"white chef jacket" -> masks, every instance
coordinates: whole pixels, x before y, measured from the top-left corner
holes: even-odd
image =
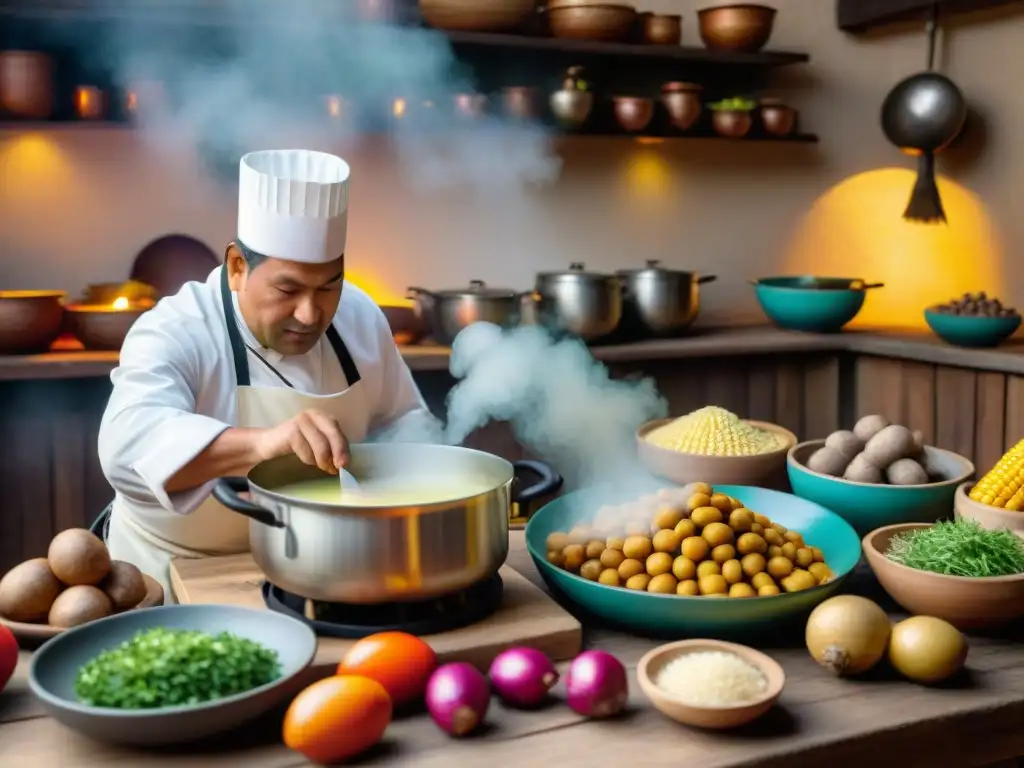
[[[186,514],[196,509],[211,493],[213,482],[186,491],[167,493],[163,486],[226,429],[236,424],[236,378],[220,293],[221,267],[217,267],[204,283],[188,282],[177,294],[163,299],[134,323],[121,349],[119,365],[111,374],[113,390],[101,423],[98,444],[101,467],[115,492],[131,499],[134,504]],[[386,428],[397,419],[418,409],[427,414],[425,403],[396,345],[384,313],[364,291],[346,281],[333,323],[341,335],[360,374],[372,410],[371,433]],[[260,353],[299,391],[319,396],[345,390],[348,385],[335,352],[323,338],[305,355],[284,356],[259,346],[238,311],[237,296],[233,296],[238,325],[246,344]],[[287,387],[283,381],[250,354],[251,385],[263,387]]]

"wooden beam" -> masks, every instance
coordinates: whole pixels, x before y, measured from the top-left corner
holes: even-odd
[[[851,33],[862,33],[872,28],[891,23],[926,19],[934,0],[836,0],[837,27],[843,31]],[[1021,4],[1022,0],[940,0],[940,10],[942,15],[973,12],[1016,3]]]

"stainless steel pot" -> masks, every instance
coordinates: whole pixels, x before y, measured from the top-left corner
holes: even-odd
[[[593,341],[609,335],[617,329],[622,317],[622,287],[618,276],[587,272],[583,263],[573,262],[567,271],[538,274],[536,280],[536,293],[538,297],[538,315],[543,323],[565,330],[587,341]]]
[[[334,477],[301,462],[295,455],[260,463],[244,478],[224,478],[215,485],[214,496],[223,506],[250,518],[250,545],[255,562],[273,584],[302,597],[328,602],[364,604],[420,600],[461,590],[497,572],[507,557],[509,516],[512,500],[524,503],[559,491],[563,479],[545,463],[529,461],[509,462],[494,455],[462,447],[403,444],[353,444],[348,469],[364,487],[374,482],[436,488],[440,482],[451,486],[452,500],[424,505],[359,507],[319,503],[287,496],[275,490],[299,481]],[[528,486],[522,479],[528,472],[537,478]],[[249,501],[238,496],[248,490]]]
[[[666,269],[656,260],[648,260],[644,269],[618,270],[617,274],[623,282],[624,325],[641,333],[654,336],[670,336],[688,328],[697,318],[700,306],[700,285],[717,280],[715,275],[700,276],[696,273]]]
[[[532,310],[533,294],[506,289],[489,288],[482,280],[472,280],[467,288],[433,291],[418,287],[407,288],[408,298],[415,300],[417,313],[426,319],[431,329],[431,335],[437,343],[450,346],[454,339],[462,329],[476,322],[489,322],[507,328],[513,327],[524,321],[531,322],[536,318]]]

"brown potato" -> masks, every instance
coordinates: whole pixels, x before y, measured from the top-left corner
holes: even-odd
[[[697,527],[690,519],[684,519],[678,523],[674,530],[681,540],[697,534]]]
[[[696,563],[684,556],[680,555],[674,559],[672,569],[673,575],[680,581],[693,580],[696,575]]]
[[[677,584],[676,594],[682,596],[695,596],[699,595],[699,590],[698,583],[693,579],[681,581]]]
[[[770,545],[781,546],[785,543],[782,534],[770,527],[766,527],[763,536],[764,540]]]
[[[674,554],[679,548],[681,542],[681,538],[673,529],[664,529],[657,532],[652,539],[652,545],[655,552],[669,553]]]
[[[621,586],[622,581],[617,570],[613,568],[607,568],[602,571],[598,579],[599,583],[609,586],[617,587]]]
[[[671,573],[662,573],[651,578],[647,588],[647,592],[662,594],[675,594],[677,587],[677,581]]]
[[[766,566],[766,559],[761,553],[750,553],[742,557],[741,565],[745,574],[751,578],[765,570]]]
[[[606,543],[606,548],[609,549],[621,551],[624,546],[625,538],[617,536],[607,538]]]
[[[652,578],[646,573],[641,573],[633,576],[626,581],[625,588],[638,591],[646,591],[646,590]]]
[[[791,542],[785,542],[781,547],[781,552],[782,556],[794,561],[796,560],[797,549],[796,545]]]
[[[0,615],[10,620],[20,622],[34,622],[44,620],[61,591],[63,586],[51,570],[46,558],[35,558],[21,563],[7,572],[0,581]]]
[[[701,535],[708,543],[713,548],[722,544],[731,544],[734,540],[734,534],[731,528],[727,524],[720,522],[713,522],[704,527]]]
[[[796,550],[795,555],[795,561],[797,565],[804,569],[808,569],[810,565],[814,562],[813,552],[808,547],[803,547]]]
[[[767,550],[766,555],[769,560],[776,557],[783,557],[782,547],[775,545],[770,545]]]
[[[645,564],[645,571],[652,577],[671,572],[673,561],[673,556],[664,552],[656,552],[648,557]]]
[[[624,554],[621,550],[608,548],[603,551],[599,558],[602,565],[606,568],[617,569],[622,563],[626,559]]]
[[[768,559],[766,572],[775,579],[782,579],[789,576],[793,572],[794,568],[793,562],[786,557],[781,556]]]
[[[753,553],[764,554],[767,550],[768,546],[765,539],[754,533],[743,533],[736,542],[737,551],[742,555]]]
[[[643,560],[651,554],[653,548],[650,538],[643,536],[630,536],[625,541],[623,551],[627,558],[641,560]]]
[[[721,565],[721,574],[729,584],[736,584],[743,580],[743,573],[741,563],[737,560],[733,559],[726,562]]]
[[[752,577],[751,578],[751,583],[755,588],[760,589],[762,586],[769,585],[775,586],[775,583],[771,576],[766,572],[761,572]]]
[[[560,551],[570,544],[569,538],[566,533],[558,532],[553,532],[547,538],[547,542],[546,546],[549,551]]]
[[[569,544],[563,551],[564,560],[563,567],[567,570],[574,572],[578,572],[580,568],[587,558],[584,547],[579,544]]]
[[[113,611],[113,605],[107,595],[97,587],[88,585],[76,585],[64,590],[56,599],[50,609],[47,621],[51,626],[70,628],[111,615]]]
[[[807,570],[797,569],[785,578],[780,580],[780,584],[783,590],[787,593],[801,591],[815,587],[817,583],[814,577]]]
[[[728,594],[729,598],[748,598],[757,596],[757,593],[751,585],[741,582],[731,584]]]
[[[722,511],[712,506],[705,506],[695,509],[691,514],[690,519],[699,529],[712,523],[720,522],[724,519]]]
[[[754,524],[754,518],[753,513],[748,509],[744,508],[740,508],[732,511],[729,516],[728,523],[732,530],[738,534],[751,531]]]
[[[714,493],[712,486],[705,482],[694,482],[689,485],[690,492],[703,494],[709,497]]]
[[[111,571],[99,586],[107,595],[111,599],[115,612],[123,611],[136,607],[147,595],[147,586],[141,571],[133,564],[117,560],[111,560]]]
[[[725,514],[730,513],[733,509],[732,500],[726,494],[714,493],[710,499],[710,506],[715,507]]]
[[[765,584],[758,588],[757,593],[759,597],[765,597],[779,595],[781,590],[774,584]]]
[[[592,540],[585,545],[585,554],[588,559],[598,559],[605,548],[605,542],[598,540]]]
[[[564,566],[565,558],[562,551],[550,551],[546,553],[548,562],[560,567]]]
[[[717,563],[711,560],[707,560],[697,564],[697,573],[698,581],[703,577],[709,575],[721,575],[721,566]]]
[[[620,577],[624,582],[636,575],[644,572],[644,564],[638,560],[634,559],[625,559],[620,565],[617,570]]]
[[[821,549],[817,547],[809,547],[812,551],[815,562],[824,562],[824,555]]]
[[[814,576],[818,584],[826,583],[831,576],[830,570],[826,564],[822,562],[813,562],[807,569],[810,574]]]
[[[736,558],[736,549],[730,544],[723,544],[716,547],[712,551],[711,556],[713,560],[719,563],[723,563]]]
[[[95,586],[107,576],[111,567],[111,561],[108,550],[102,540],[88,530],[80,528],[72,528],[60,532],[53,539],[48,548],[47,559],[53,574],[64,584],[68,586],[86,585]]]
[[[782,536],[786,534],[788,529],[778,523],[773,522],[771,527],[776,531]]]
[[[772,521],[767,516],[758,513],[754,513],[754,521],[763,528],[766,529],[770,528],[772,525]]]
[[[656,513],[653,520],[653,524],[658,530],[667,529],[673,529],[683,518],[683,514],[682,510],[676,507],[667,505],[662,505]]]
[[[683,540],[681,544],[681,554],[686,557],[695,562],[700,562],[706,557],[710,550],[709,544],[700,536],[692,536]]]
[[[796,545],[798,549],[805,546],[802,535],[798,532],[791,530],[789,530],[783,535],[787,542],[791,542]]]
[[[710,574],[699,579],[698,586],[701,595],[711,595],[715,594],[726,595],[728,591],[728,585],[725,579],[719,574]]]
[[[589,559],[580,566],[580,576],[589,580],[596,581],[603,569],[601,562],[597,559]]]

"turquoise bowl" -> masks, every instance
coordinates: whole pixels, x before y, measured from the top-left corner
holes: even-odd
[[[952,518],[957,487],[975,474],[975,467],[969,460],[955,453],[930,446],[925,448],[930,466],[946,479],[924,485],[900,486],[854,482],[816,472],[807,468],[806,462],[815,451],[824,445],[825,440],[815,440],[797,444],[787,454],[787,471],[791,487],[797,496],[827,507],[843,517],[862,537],[874,529],[886,526],[905,523],[930,523],[943,518]]]
[[[1013,334],[1021,326],[1021,316],[992,317],[957,315],[941,313],[928,308],[925,312],[926,322],[933,332],[942,340],[952,345],[971,348],[989,348],[997,346]]]
[[[814,607],[836,591],[860,559],[860,537],[842,518],[817,504],[780,492],[749,486],[714,485],[716,491],[740,499],[751,509],[786,527],[800,532],[808,544],[820,548],[835,577],[827,583],[805,591],[774,596],[739,599],[719,599],[646,593],[607,586],[583,578],[551,564],[546,560],[546,539],[550,533],[568,531],[579,522],[591,518],[598,508],[609,503],[626,502],[635,497],[617,498],[614,491],[591,489],[567,494],[545,505],[532,516],[526,528],[527,547],[543,579],[554,593],[585,613],[622,628],[650,635],[680,637],[714,637],[755,641],[764,639],[766,631],[780,629],[803,620]]]
[[[754,282],[755,294],[762,309],[771,321],[780,328],[807,332],[828,333],[838,332],[857,315],[864,304],[866,289],[880,287],[881,284],[867,284],[857,278],[839,278],[804,276],[783,276],[762,278]]]

